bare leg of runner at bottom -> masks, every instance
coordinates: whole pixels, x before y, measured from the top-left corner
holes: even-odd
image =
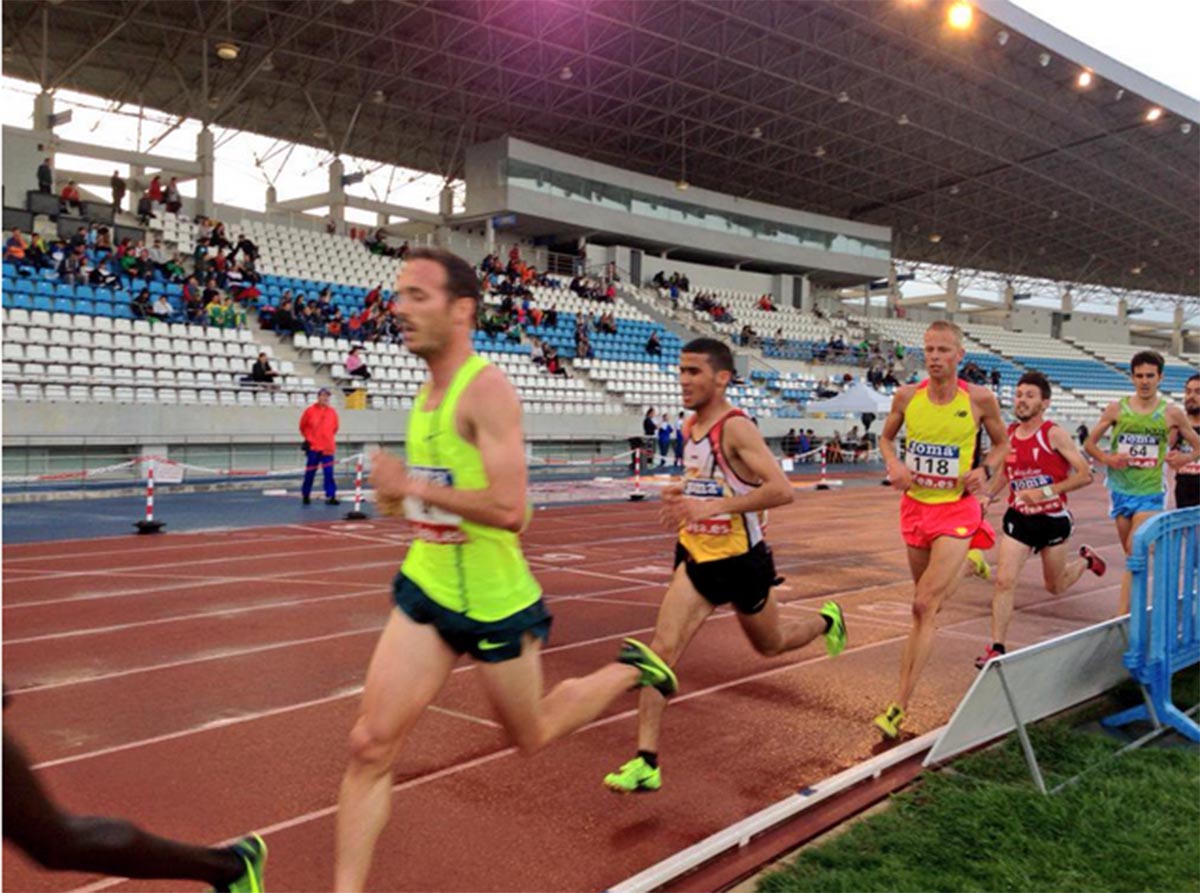
[[[1131,554],[1133,537],[1137,530],[1145,523],[1156,516],[1157,512],[1142,512],[1134,514],[1131,518],[1121,517],[1116,518],[1116,526],[1126,558]],[[1117,616],[1128,613],[1130,609],[1130,598],[1132,579],[1131,573],[1127,570],[1123,574]]]
[[[350,734],[351,759],[339,792],[335,890],[356,891],[364,889],[375,844],[391,813],[393,764],[412,727],[443,686],[458,657],[432,626],[417,624],[397,609],[393,611],[368,668],[360,715]],[[527,637],[520,658],[496,664],[477,663],[484,687],[505,728],[519,748],[528,753],[589,723],[611,702],[636,684],[641,674],[635,667],[614,663],[582,678],[565,680],[543,698],[539,647],[532,637]]]
[[[930,550],[917,549],[911,546],[907,548],[910,570],[916,584],[912,608],[913,626],[902,652],[901,660],[898,702],[905,712],[917,681],[931,653],[936,629],[936,617],[945,601],[954,594],[965,577],[963,567],[970,544],[969,540],[943,536],[934,540]]]
[[[226,889],[246,873],[246,864],[234,850],[191,845],[155,836],[128,822],[112,818],[71,815],[52,802],[34,774],[22,749],[5,732],[3,738],[3,835],[46,870],[92,872],[113,876],[144,879],[174,879],[206,882],[218,889]]]
[[[684,566],[679,565],[660,608],[651,649],[674,668],[703,622],[716,610],[696,589],[687,574]],[[753,615],[736,614],[741,626],[756,651],[765,656],[774,656],[805,646],[825,632],[826,625],[823,617],[801,617],[784,622],[773,592],[762,611]],[[639,695],[639,717],[638,750],[657,753],[663,715],[668,701],[656,690],[647,687]]]

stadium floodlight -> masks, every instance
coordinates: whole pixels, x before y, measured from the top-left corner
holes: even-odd
[[[1078,87],[1087,88],[1093,83],[1093,75],[1090,71],[1086,70],[1081,71],[1077,78]]]
[[[687,180],[681,178],[675,182],[675,188],[680,191],[685,191],[689,188],[690,184]]]
[[[901,126],[906,126],[910,123],[910,119],[908,118],[907,114],[902,113],[897,119],[897,124]]]
[[[1006,45],[1010,38],[1009,32],[1002,29],[996,35],[997,44],[1002,47]]]
[[[1181,133],[1185,135],[1190,134],[1193,125],[1189,122],[1182,122],[1179,128]]]
[[[1050,53],[1045,52],[1041,52],[1038,57],[1039,65],[1044,68],[1049,66],[1051,59]]]
[[[851,100],[848,92],[844,91],[840,91],[836,98],[838,103],[843,104],[847,103]]]
[[[572,79],[574,75],[572,68],[568,65],[563,65],[558,74],[559,79],[563,81],[568,81]]]
[[[938,233],[932,233],[929,237],[929,241],[935,244],[939,243],[942,239],[942,235]]]
[[[240,51],[238,45],[230,41],[221,41],[216,44],[214,48],[217,56],[224,61],[232,61],[238,58]]]
[[[1146,112],[1145,119],[1149,122],[1153,122],[1158,120],[1162,117],[1163,111],[1160,107],[1152,107]]]
[[[377,89],[372,93],[372,102],[375,104],[381,104],[385,102],[386,98],[386,94],[381,90]]]
[[[826,149],[822,146],[818,146],[814,151],[814,155],[819,158],[826,156]]]
[[[947,17],[947,21],[951,28],[962,31],[968,29],[971,25],[973,21],[973,10],[970,4],[964,0],[958,0],[949,7]]]

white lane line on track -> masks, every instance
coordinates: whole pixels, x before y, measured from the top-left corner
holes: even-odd
[[[100,627],[84,628],[7,640],[2,643],[6,647],[77,637],[111,633],[150,626],[195,620],[218,619],[266,610],[282,609],[318,603],[357,598],[380,594],[381,590],[376,586],[369,589],[312,598],[273,602],[194,613]]]
[[[85,684],[133,675],[177,668],[194,664],[228,660],[263,652],[317,643],[334,639],[381,632],[385,625],[379,624],[356,630],[348,630],[321,636],[292,639],[213,654],[131,668],[112,672],[61,680],[55,682],[12,689],[13,693],[28,694],[75,685]],[[591,594],[552,596],[545,599],[548,605],[569,601],[574,602],[592,600],[593,596],[633,591],[642,588],[633,586],[601,591]],[[367,593],[377,593],[379,589],[371,589]],[[544,654],[557,649],[544,649]]]
[[[60,598],[3,605],[3,610],[18,610],[26,608],[68,604],[79,602],[144,595],[190,588],[197,588],[234,583],[288,582],[300,585],[345,585],[341,580],[299,580],[296,576],[321,573],[317,571],[298,572],[290,570],[271,574],[265,574],[249,577],[241,576],[195,577],[181,583],[169,584]],[[355,563],[354,570],[395,565],[394,561]],[[336,576],[336,570],[329,575]]]

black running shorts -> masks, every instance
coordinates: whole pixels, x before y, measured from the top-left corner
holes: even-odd
[[[728,558],[702,562],[695,562],[682,544],[676,544],[675,565],[684,564],[689,579],[701,595],[715,607],[730,603],[741,614],[752,615],[761,612],[765,606],[776,575],[772,552],[766,541],[761,541],[746,553]]]
[[[1003,519],[1003,530],[1006,535],[1031,548],[1037,553],[1046,548],[1064,543],[1070,537],[1073,527],[1073,519],[1069,514],[1052,516],[1043,514],[1026,515],[1009,507]]]

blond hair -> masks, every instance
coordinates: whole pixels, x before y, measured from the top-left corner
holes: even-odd
[[[931,322],[926,331],[927,333],[931,331],[948,332],[953,335],[958,345],[963,347],[963,342],[964,334],[962,330],[956,323],[946,320],[936,320]]]

